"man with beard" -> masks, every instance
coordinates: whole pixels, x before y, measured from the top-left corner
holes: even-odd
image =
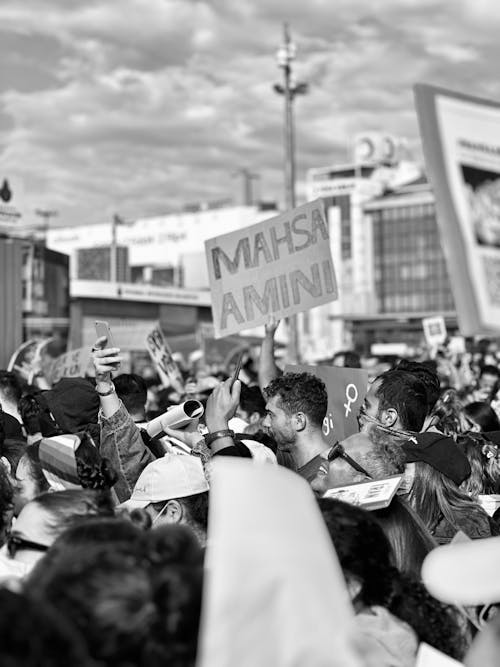
[[[262,425],[267,428],[275,440],[279,450],[291,453],[296,464],[298,473],[309,482],[313,480],[325,459],[322,455],[330,448],[324,440],[322,430],[323,421],[327,410],[328,397],[323,381],[311,373],[286,373],[280,377],[274,379],[262,390],[266,399],[266,416]]]

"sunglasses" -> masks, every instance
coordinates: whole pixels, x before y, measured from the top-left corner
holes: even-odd
[[[7,538],[7,542],[6,544],[8,553],[11,558],[14,558],[18,550],[31,550],[43,552],[47,551],[49,548],[49,546],[30,541],[25,539],[20,536],[16,535],[11,535]]]
[[[344,460],[354,469],[358,472],[364,475],[370,479],[373,477],[359,464],[346,453],[344,447],[337,441],[332,447],[329,452],[327,457],[329,462],[333,461],[338,458],[342,458]]]

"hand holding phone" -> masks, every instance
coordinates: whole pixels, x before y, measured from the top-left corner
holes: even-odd
[[[101,346],[101,349],[116,348],[114,341],[108,322],[100,320],[95,320],[95,327],[97,339],[105,338],[106,340],[105,344]],[[109,366],[116,371],[119,368],[121,359],[111,364],[110,362]]]
[[[105,347],[110,348],[115,347],[114,341],[111,332],[109,325],[107,321],[95,320],[95,327],[97,338],[105,337],[107,339]]]

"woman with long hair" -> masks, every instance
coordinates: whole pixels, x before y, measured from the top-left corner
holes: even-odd
[[[448,544],[459,530],[472,539],[490,537],[491,533],[489,518],[483,508],[462,490],[447,476],[440,472],[430,465],[420,461],[408,465],[413,479],[407,498],[411,506],[422,520],[430,533],[439,544]]]
[[[418,642],[424,642],[460,661],[465,651],[467,642],[459,625],[457,612],[432,598],[422,583],[408,575],[403,575],[392,563],[391,547],[382,529],[370,512],[334,499],[322,498],[318,502],[341,566],[356,614],[356,625],[362,637],[364,648],[378,654],[373,664],[400,667],[414,665]]]
[[[407,502],[396,495],[388,507],[372,511],[372,515],[382,528],[392,548],[394,559],[394,564],[401,573],[420,580],[422,564],[427,554],[438,545],[420,518]]]

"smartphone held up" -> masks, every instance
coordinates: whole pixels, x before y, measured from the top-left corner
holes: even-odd
[[[96,334],[97,338],[106,338],[105,348],[112,348],[116,347],[110,328],[108,321],[96,320],[95,325]],[[119,361],[113,364],[114,369],[116,370],[121,366]]]

